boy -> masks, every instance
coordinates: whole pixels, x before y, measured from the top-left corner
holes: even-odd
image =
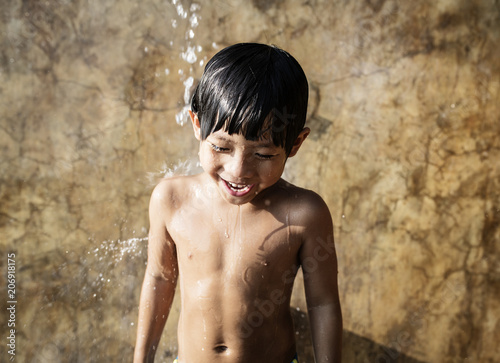
[[[201,80],[193,95],[190,114],[195,136],[200,142],[200,162],[204,172],[198,175],[169,178],[160,182],[153,192],[150,204],[150,225],[147,267],[140,299],[138,330],[133,362],[152,362],[173,300],[177,279],[180,283],[181,309],[178,326],[178,363],[282,363],[297,362],[293,323],[290,311],[290,300],[293,282],[299,266],[303,269],[307,303],[316,362],[340,362],[342,323],[337,284],[337,265],[333,239],[333,225],[327,206],[317,194],[289,184],[281,178],[287,158],[295,155],[310,131],[305,125],[308,95],[307,79],[298,62],[286,52],[275,47],[259,44],[236,44],[221,51],[208,62]]]

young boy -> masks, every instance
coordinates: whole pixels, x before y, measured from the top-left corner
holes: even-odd
[[[305,125],[308,95],[307,79],[298,62],[288,53],[273,46],[258,44],[236,44],[220,51],[207,64],[201,80],[194,93],[190,114],[195,136],[200,142],[199,157],[204,172],[198,175],[169,178],[160,182],[151,196],[148,262],[140,299],[138,330],[134,362],[152,362],[171,306],[177,281],[180,285],[181,311],[178,326],[178,363],[281,363],[298,362],[290,304],[293,282],[299,267],[303,269],[306,296],[316,362],[340,362],[342,322],[337,283],[337,265],[333,239],[333,226],[329,211],[323,200],[315,193],[289,184],[281,178],[287,158],[295,155],[310,131]]]

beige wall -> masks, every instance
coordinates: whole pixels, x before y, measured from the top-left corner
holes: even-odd
[[[11,1],[0,5],[0,179],[1,266],[5,271],[7,252],[16,252],[17,280],[17,359],[21,361],[127,361],[133,349],[140,283],[144,271],[148,201],[152,182],[164,169],[193,170],[197,152],[189,125],[181,126],[174,120],[184,104],[185,82],[189,77],[199,80],[205,61],[223,47],[242,40],[277,44],[292,53],[303,66],[311,85],[309,126],[314,131],[297,157],[290,160],[286,173],[288,180],[321,193],[330,207],[336,228],[346,340],[346,361],[492,362],[500,360],[500,265],[500,4],[496,1],[408,1],[398,0],[364,1],[224,0],[191,4],[186,1],[98,1]],[[175,305],[159,355],[167,358],[175,353]],[[303,297],[297,293],[293,303],[304,310]],[[7,326],[6,314],[1,315],[0,324]],[[197,60],[188,59],[192,47]],[[2,290],[7,285],[1,272]]]

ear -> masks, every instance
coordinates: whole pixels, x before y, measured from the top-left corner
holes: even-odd
[[[190,110],[189,109],[189,113],[192,123],[194,134],[197,140],[201,140],[201,128],[199,119],[197,115]]]
[[[290,153],[287,157],[291,157],[295,156],[304,141],[310,133],[310,129],[306,127],[300,132],[293,145]]]

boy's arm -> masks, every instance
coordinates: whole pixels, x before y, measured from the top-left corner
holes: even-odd
[[[341,362],[342,334],[342,319],[337,280],[337,261],[333,236],[333,226],[331,216],[327,206],[321,198],[315,195],[311,203],[309,203],[308,222],[305,228],[305,238],[300,254],[300,258],[304,275],[304,282],[308,312],[313,342],[316,363],[324,363]]]
[[[154,358],[163,329],[169,313],[174,296],[178,273],[176,249],[175,245],[168,233],[165,223],[166,211],[168,207],[168,201],[163,182],[154,189],[149,208],[150,222],[150,227],[148,243],[148,262],[142,287],[139,308],[138,328],[134,356],[134,363],[145,362],[154,362]]]

